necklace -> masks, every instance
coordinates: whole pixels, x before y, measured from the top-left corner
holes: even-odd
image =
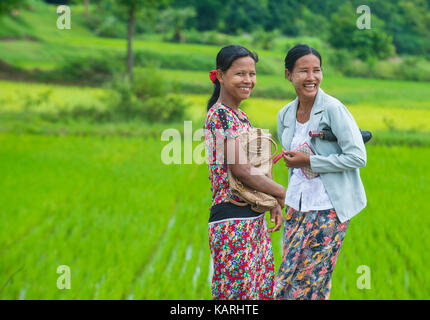
[[[309,120],[310,116],[311,109],[307,110],[302,110],[300,107],[300,102],[299,102],[297,110],[296,119],[301,123],[305,122]]]

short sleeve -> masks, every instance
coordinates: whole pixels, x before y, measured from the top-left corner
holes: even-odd
[[[224,140],[227,139],[233,139],[239,136],[239,130],[240,126],[235,118],[231,113],[220,108],[215,110],[210,118],[208,122],[208,128],[216,138]]]

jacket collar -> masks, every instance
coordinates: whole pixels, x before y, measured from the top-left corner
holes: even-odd
[[[309,130],[317,130],[320,121],[323,113],[321,112],[325,110],[324,103],[324,98],[325,94],[323,90],[320,88],[319,89],[312,108],[310,117]]]
[[[312,107],[310,119],[311,123],[310,124],[310,128],[315,128],[314,121],[320,118],[314,116],[319,114],[324,110],[324,106],[323,102],[325,93],[324,92],[321,88],[319,88],[313,105]],[[298,101],[298,97],[293,101],[291,106],[287,111],[284,116],[283,123],[285,127],[288,127],[295,126],[296,117],[299,99]]]

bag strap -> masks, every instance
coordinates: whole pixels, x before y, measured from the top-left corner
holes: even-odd
[[[257,128],[257,156],[261,156],[261,128]]]
[[[247,151],[249,155],[249,144],[253,141],[257,139],[257,153],[262,151],[258,149],[261,149],[261,139],[266,139],[270,141],[275,147],[275,151],[274,151],[269,159],[272,160],[274,156],[275,156],[278,150],[277,144],[275,142],[272,138],[265,136],[260,136],[256,138],[255,137],[252,139],[247,141]],[[260,140],[260,144],[258,143],[258,139]],[[261,134],[261,129],[259,129],[260,131]]]
[[[236,201],[230,197],[229,200],[230,202],[238,206],[242,206],[243,207],[248,205],[248,203],[244,202],[240,202]]]

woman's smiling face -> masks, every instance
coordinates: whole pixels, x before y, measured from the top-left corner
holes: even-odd
[[[297,94],[299,97],[308,98],[315,97],[318,91],[321,82],[323,77],[321,67],[321,63],[318,57],[312,54],[308,54],[303,56],[296,61],[292,72],[289,72],[287,68],[285,71],[285,75],[288,80],[292,82]]]
[[[218,79],[231,98],[232,98],[236,101],[241,101],[248,98],[250,94],[256,83],[256,79],[255,62],[251,57],[247,56],[235,60],[226,72],[218,71],[222,74],[218,75]]]

